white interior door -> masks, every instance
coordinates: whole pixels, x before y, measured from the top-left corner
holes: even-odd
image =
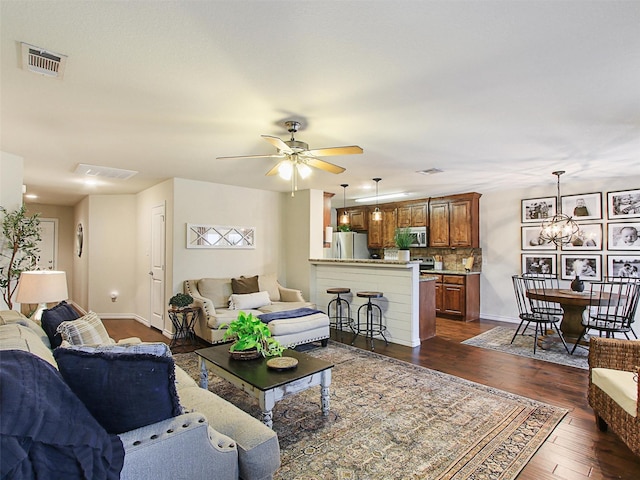
[[[58,219],[48,218],[40,218],[41,240],[38,245],[40,252],[38,259],[38,265],[41,269],[56,270],[57,264],[58,228]]]
[[[165,206],[161,205],[152,208],[151,215],[151,246],[150,261],[151,265],[149,273],[151,281],[151,309],[150,320],[151,326],[160,330],[164,330],[164,321],[166,314],[164,289],[165,277]]]

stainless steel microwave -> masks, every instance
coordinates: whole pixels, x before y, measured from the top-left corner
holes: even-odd
[[[410,227],[409,230],[412,238],[411,247],[427,247],[428,245],[427,231],[427,227]]]

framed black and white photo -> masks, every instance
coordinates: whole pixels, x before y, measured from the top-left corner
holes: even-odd
[[[557,274],[556,258],[556,254],[522,254],[522,274]]]
[[[583,280],[588,281],[602,281],[602,260],[601,255],[580,254],[572,255],[561,255],[561,279],[566,280],[571,280],[578,276]]]
[[[556,250],[556,246],[553,242],[541,239],[541,233],[542,229],[541,226],[525,226],[521,228],[521,242],[522,250]]]
[[[577,233],[573,235],[569,243],[563,245],[561,250],[587,250],[600,251],[603,247],[603,229],[602,224],[597,223],[587,223],[583,224],[579,224],[579,229]]]
[[[557,201],[556,197],[547,197],[543,198],[522,199],[522,223],[528,223],[541,222],[548,218],[552,218],[556,213],[557,205]]]
[[[636,278],[640,278],[640,254],[636,255],[623,255],[619,256],[615,255],[607,255],[607,265],[608,266],[607,275],[615,277]]]
[[[599,192],[595,193],[589,193],[576,195],[564,196],[561,197],[561,210],[564,214],[572,217],[576,221],[587,220],[602,219],[602,194]]]
[[[608,192],[607,195],[608,219],[622,219],[640,217],[640,189],[634,190]]]
[[[640,222],[635,222],[631,223],[608,223],[608,250],[640,250]]]

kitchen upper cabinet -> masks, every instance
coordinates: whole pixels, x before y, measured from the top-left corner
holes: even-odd
[[[369,210],[368,237],[368,248],[383,248],[383,238],[382,240],[383,222],[380,220],[376,221],[372,220],[373,210]]]
[[[347,208],[346,211],[349,217],[349,225],[351,231],[367,231],[367,210],[364,208]],[[345,211],[345,209],[337,209],[337,215],[338,221]]]
[[[395,233],[397,226],[397,212],[395,208],[387,208],[381,207],[382,219],[377,221],[372,219],[373,209],[369,209],[368,228],[368,244],[369,248],[384,248],[395,247]]]
[[[477,193],[454,195],[456,196],[434,198],[430,200],[429,209],[429,246],[434,247],[464,247],[479,248],[479,199],[481,195]]]
[[[397,211],[397,228],[427,226],[427,211],[426,204],[421,204],[419,205],[406,205],[398,206]]]
[[[395,236],[397,225],[397,212],[396,208],[390,209],[381,208],[382,213],[383,217],[382,222],[382,245],[384,248],[395,247]]]

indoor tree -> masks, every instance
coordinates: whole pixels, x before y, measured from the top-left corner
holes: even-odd
[[[20,275],[23,271],[32,269],[36,266],[40,250],[37,243],[41,240],[41,233],[39,216],[38,212],[32,216],[26,215],[26,209],[24,205],[13,211],[8,211],[0,205],[0,213],[2,217],[2,237],[0,247],[0,291],[2,291],[3,299],[9,309],[13,308],[12,298],[18,284]]]

